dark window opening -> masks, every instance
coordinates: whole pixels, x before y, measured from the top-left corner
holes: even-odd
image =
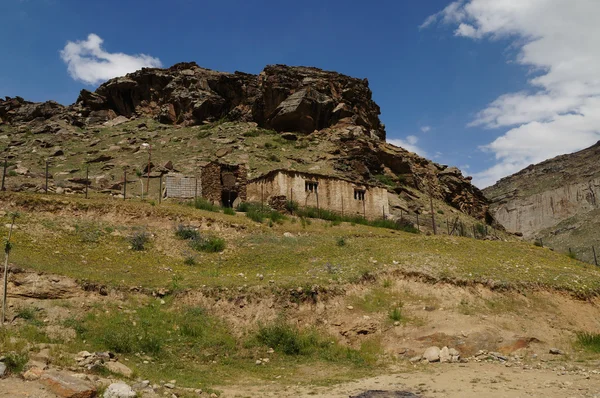
[[[234,203],[238,196],[237,192],[233,191],[227,191],[223,190],[222,193],[221,198],[222,206],[225,207],[232,208]]]
[[[312,182],[308,181],[306,182],[305,183],[305,191],[308,192],[312,192],[317,193],[318,186],[318,182]]]
[[[354,199],[356,200],[360,200],[364,201],[365,199],[365,192],[367,191],[363,190],[355,189],[354,192]]]

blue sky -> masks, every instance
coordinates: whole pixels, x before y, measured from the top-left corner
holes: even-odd
[[[539,128],[538,124],[550,124],[558,116],[585,114],[596,103],[579,101],[596,97],[594,80],[583,73],[558,76],[564,87],[573,87],[574,81],[593,89],[573,94],[571,88],[558,92],[551,72],[559,66],[562,59],[548,60],[546,54],[557,49],[548,40],[573,29],[578,30],[585,15],[567,13],[550,0],[479,0],[377,1],[339,0],[291,2],[269,0],[213,2],[186,0],[87,1],[75,0],[2,0],[0,4],[0,24],[4,32],[0,37],[0,96],[20,96],[33,101],[55,100],[64,104],[73,103],[81,88],[94,89],[98,84],[87,84],[70,76],[61,54],[67,43],[86,40],[92,32],[103,40],[101,47],[106,53],[145,54],[165,66],[184,61],[195,61],[201,66],[222,71],[258,73],[267,64],[309,65],[369,79],[375,101],[380,105],[389,140],[409,147],[441,163],[459,166],[482,187],[529,164],[561,153],[580,149],[597,141],[597,126],[589,118],[580,139],[565,145],[562,132],[573,125],[563,123]],[[560,18],[573,18],[573,25],[542,31],[532,31],[531,25],[547,17],[549,21]],[[581,12],[599,15],[596,0],[573,0],[589,7]],[[528,53],[528,44],[541,42],[549,48],[546,53]],[[547,150],[538,149],[547,136],[552,141]],[[591,44],[584,49],[596,56],[599,50]],[[532,82],[537,77],[549,76],[547,83]]]

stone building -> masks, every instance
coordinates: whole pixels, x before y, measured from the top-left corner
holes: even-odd
[[[233,165],[216,162],[209,162],[201,168],[200,176],[201,196],[214,204],[219,204],[225,207],[233,207],[239,203],[246,201],[247,169],[245,165]]]
[[[277,208],[287,200],[293,200],[303,207],[313,207],[333,211],[343,215],[358,215],[373,219],[389,215],[389,206],[387,192],[385,188],[355,182],[335,177],[282,169],[278,169],[267,173],[261,176],[248,181],[247,190],[247,201],[265,203]]]
[[[242,201],[246,201],[247,168],[243,165],[233,165],[216,162],[202,164],[199,174],[196,176],[185,176],[178,174],[168,174],[166,180],[166,189],[165,196],[172,198],[190,198],[203,197],[213,204],[217,204],[227,207],[232,207]]]

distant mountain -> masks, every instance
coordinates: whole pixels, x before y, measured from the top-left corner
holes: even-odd
[[[509,231],[522,233],[526,239],[542,239],[542,243],[561,251],[568,251],[570,247],[580,258],[592,262],[594,257],[590,246],[595,245],[600,255],[600,141],[591,147],[575,153],[560,156],[529,167],[511,176],[504,178],[491,187],[484,189],[484,193],[491,202],[491,210],[496,219]]]

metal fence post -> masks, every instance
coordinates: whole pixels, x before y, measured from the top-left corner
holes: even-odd
[[[592,246],[592,249],[594,257],[595,265],[598,266],[598,263],[596,254],[594,246]]]

